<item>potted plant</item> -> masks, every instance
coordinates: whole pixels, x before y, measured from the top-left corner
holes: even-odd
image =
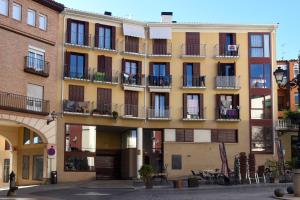
[[[300,122],[300,113],[299,111],[295,111],[287,110],[286,112],[285,110],[284,117],[284,118],[289,119],[290,119],[293,124],[299,124]]]
[[[152,166],[150,165],[143,165],[139,170],[139,172],[140,176],[144,183],[146,187],[146,189],[152,189],[153,187],[152,177],[154,173],[154,170]]]
[[[117,119],[118,117],[118,112],[114,111],[113,110],[112,115],[113,119]]]

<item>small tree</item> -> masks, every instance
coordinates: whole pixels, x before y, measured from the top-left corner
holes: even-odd
[[[151,189],[153,185],[152,182],[152,177],[154,173],[154,170],[152,166],[150,165],[144,165],[139,169],[139,173],[141,178],[145,184],[145,185],[147,189]]]

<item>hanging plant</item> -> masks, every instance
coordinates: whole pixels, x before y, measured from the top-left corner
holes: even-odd
[[[112,113],[113,120],[114,118],[116,120],[118,117],[118,112],[114,111]]]
[[[289,111],[285,111],[284,116],[284,118],[289,119],[290,119],[293,124],[299,124],[300,122],[300,113],[299,111],[295,111],[287,110]]]

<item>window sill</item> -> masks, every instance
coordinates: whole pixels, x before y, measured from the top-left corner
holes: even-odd
[[[188,55],[184,54],[180,56],[182,57],[180,58],[184,58],[182,59],[187,58],[204,58],[202,59],[206,58],[206,55]]]
[[[103,51],[114,53],[117,53],[118,51],[114,49],[110,49],[97,47],[94,47],[94,50]]]
[[[89,49],[93,48],[90,46],[84,45],[69,43],[65,43],[66,46],[75,47]]]

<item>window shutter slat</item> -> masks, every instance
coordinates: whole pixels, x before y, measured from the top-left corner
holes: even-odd
[[[236,33],[232,33],[233,46],[234,45],[236,45]]]
[[[66,33],[67,43],[71,43],[71,27],[72,19],[68,18],[67,21],[67,32]]]
[[[184,142],[184,138],[185,140],[184,135],[184,129],[176,129],[176,142]]]
[[[166,75],[170,75],[170,63],[168,61],[166,64]]]
[[[88,79],[89,77],[88,70],[89,66],[87,65],[89,65],[88,58],[89,60],[89,55],[88,54],[84,54],[85,67],[84,65],[85,69],[84,67],[84,73],[85,73],[84,77]]]
[[[169,103],[169,93],[165,93],[165,109],[168,109],[170,112]]]
[[[111,27],[111,45],[112,49],[114,49],[115,51],[116,47],[116,27]]]
[[[106,81],[112,81],[112,57],[107,57],[106,55],[105,60],[105,73]]]
[[[84,29],[85,27],[85,31],[84,36],[85,34],[84,38],[85,36],[85,45],[87,46],[91,45],[89,43],[89,22],[85,22]]]
[[[104,55],[100,55],[99,57],[98,55],[98,67],[97,71],[100,72],[105,72],[105,56]]]
[[[220,55],[224,55],[225,54],[225,50],[226,46],[225,48],[226,42],[226,33],[219,33],[219,53]]]
[[[183,85],[186,86],[187,86],[187,64],[189,64],[185,62],[184,64],[183,62]]]
[[[99,47],[99,29],[100,25],[97,23],[95,25],[95,47]]]
[[[155,63],[151,62],[149,64],[149,75],[153,76],[151,75],[153,75],[153,70],[154,64]]]
[[[194,140],[194,133],[193,129],[187,129],[183,130],[185,131],[184,135],[185,137],[184,141],[187,142],[193,142]]]
[[[183,118],[186,118],[187,116],[187,94],[183,94]]]
[[[64,67],[65,71],[65,76],[69,77],[70,75],[70,59],[71,53],[69,52],[65,52],[65,69]]]

